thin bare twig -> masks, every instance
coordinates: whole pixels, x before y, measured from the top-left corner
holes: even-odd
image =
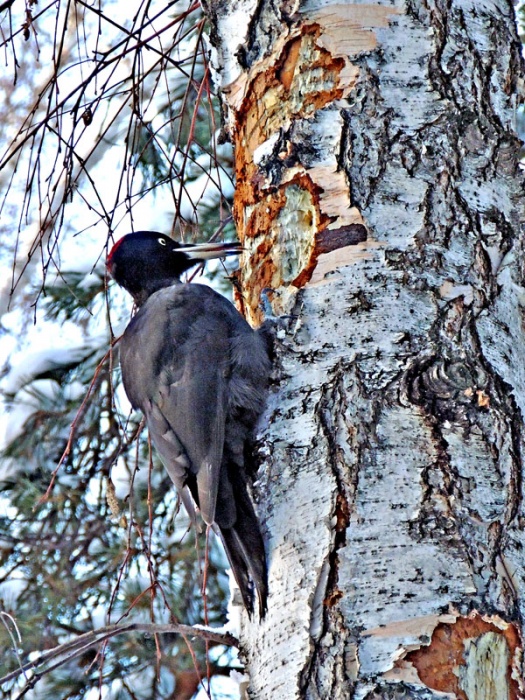
[[[221,632],[205,626],[192,626],[175,623],[165,624],[134,622],[110,625],[83,634],[76,638],[47,651],[41,652],[37,658],[25,664],[20,668],[0,678],[0,685],[9,682],[28,672],[36,673],[40,677],[66,663],[72,658],[71,653],[76,656],[89,648],[120,634],[138,632],[151,635],[162,634],[179,634],[186,638],[197,638],[223,645],[233,647],[238,647],[239,643],[236,637],[227,632]],[[42,665],[48,664],[59,657],[65,657],[50,667],[39,670]]]

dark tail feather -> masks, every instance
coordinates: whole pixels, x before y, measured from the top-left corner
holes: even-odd
[[[264,543],[261,535],[257,518],[245,484],[238,480],[234,492],[236,516],[235,522],[229,527],[223,526],[231,523],[231,519],[220,517],[222,509],[218,506],[216,523],[219,527],[222,540],[235,578],[239,586],[245,607],[250,614],[253,612],[253,588],[254,586],[258,597],[260,617],[263,617],[266,611],[267,595],[267,570]]]
[[[264,546],[258,528],[256,533],[249,533],[248,538],[246,523],[237,524],[232,528],[220,529],[221,537],[234,575],[240,590],[244,605],[251,616],[253,609],[253,588],[255,588],[258,597],[260,617],[264,617],[267,605],[267,576]],[[257,539],[252,535],[257,534]]]

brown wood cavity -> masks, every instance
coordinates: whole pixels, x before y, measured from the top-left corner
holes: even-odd
[[[339,76],[345,65],[344,58],[335,57],[316,43],[320,30],[317,25],[303,26],[301,35],[290,39],[285,45],[273,65],[257,74],[248,86],[245,98],[237,114],[235,148],[236,189],[234,211],[240,230],[244,229],[244,208],[257,202],[265,185],[265,181],[253,159],[254,151],[271,136],[291,123],[294,119],[312,117],[316,111],[342,96],[342,89],[339,85]]]
[[[466,617],[460,617],[452,624],[441,623],[435,628],[430,645],[408,653],[404,660],[412,663],[417,670],[419,677],[428,687],[442,692],[453,693],[459,700],[468,700],[465,692],[461,689],[458,668],[465,665],[465,641],[469,639],[476,639],[489,632],[504,636],[509,649],[509,666],[507,672],[508,685],[510,689],[509,700],[516,700],[520,697],[519,690],[516,680],[512,676],[512,664],[517,650],[521,649],[521,641],[516,627],[509,623],[503,623],[502,628],[488,621],[478,614],[474,613]]]
[[[296,66],[299,58],[299,54],[301,46],[301,38],[297,37],[288,43],[288,51],[284,58],[281,68],[278,73],[278,78],[286,90],[290,90],[295,71]]]

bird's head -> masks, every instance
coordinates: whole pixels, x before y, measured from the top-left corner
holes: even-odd
[[[164,287],[179,283],[181,274],[195,265],[208,259],[220,258],[234,254],[240,254],[242,249],[239,243],[180,244],[164,234],[150,231],[139,231],[125,236],[116,242],[108,255],[106,263],[107,269],[112,278],[132,295],[136,303],[140,305],[153,293]]]

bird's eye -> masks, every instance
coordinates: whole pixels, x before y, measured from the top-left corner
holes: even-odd
[[[167,244],[167,241],[163,238],[158,238],[158,243],[164,246],[168,245]]]

